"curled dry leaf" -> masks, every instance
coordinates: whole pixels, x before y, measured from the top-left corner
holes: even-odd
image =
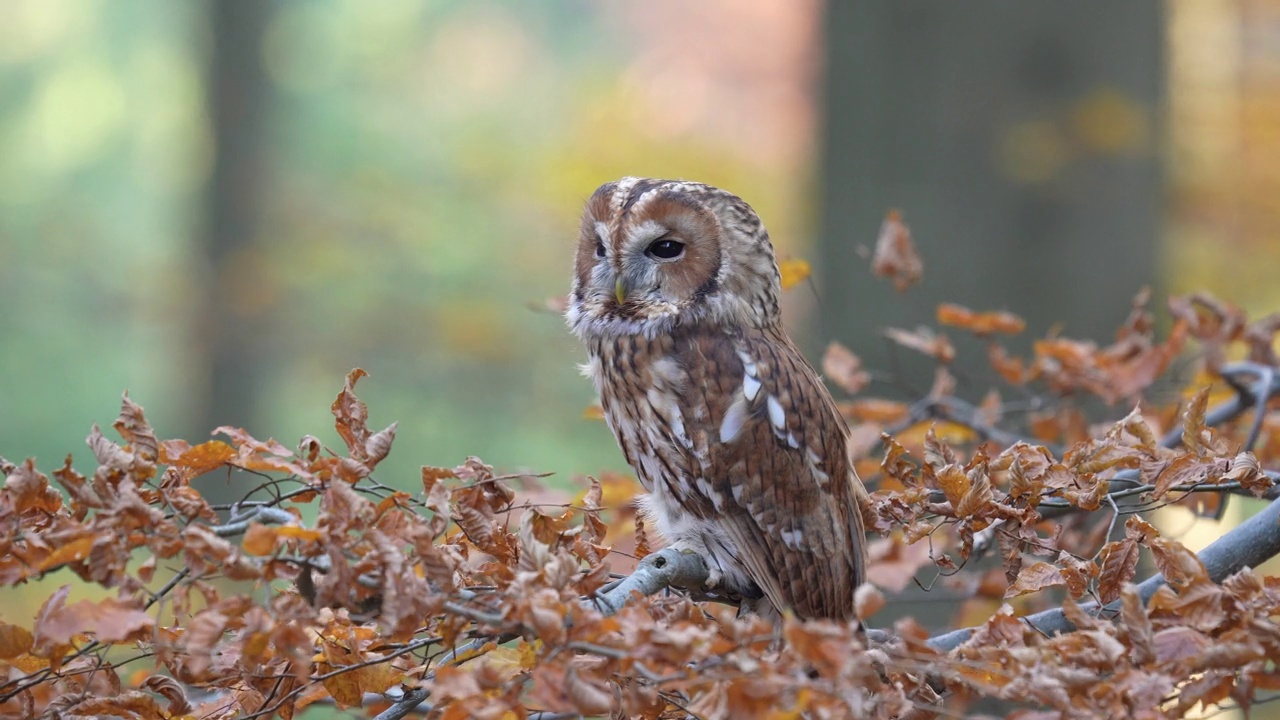
[[[955,349],[946,336],[935,333],[931,328],[921,327],[914,331],[910,331],[898,328],[887,328],[882,330],[882,334],[897,344],[924,354],[942,363],[950,363],[955,359],[956,353]]]
[[[331,411],[335,418],[335,426],[339,435],[344,441],[352,457],[359,460],[365,460],[365,442],[370,434],[367,426],[368,412],[366,404],[355,395],[354,388],[360,378],[369,376],[367,372],[360,368],[355,368],[348,373],[345,385],[332,404]]]
[[[393,423],[383,430],[369,436],[365,442],[364,451],[365,463],[371,470],[388,455],[395,437],[398,423]]]
[[[123,394],[121,414],[113,426],[129,445],[130,451],[141,461],[153,467],[159,456],[159,441],[144,416],[143,408],[132,401],[127,392]]]
[[[1263,497],[1274,484],[1262,469],[1257,457],[1252,452],[1243,452],[1237,454],[1232,460],[1230,468],[1222,478],[1226,482],[1236,482],[1257,497]]]
[[[1171,296],[1166,304],[1174,317],[1196,338],[1205,346],[1208,366],[1212,368],[1218,367],[1225,359],[1224,349],[1228,343],[1239,338],[1245,328],[1245,315],[1240,309],[1215,297],[1209,293],[1199,292],[1184,296]]]
[[[1183,442],[1189,450],[1198,455],[1204,455],[1212,442],[1210,431],[1206,426],[1205,422],[1210,388],[1206,386],[1196,393],[1188,404],[1183,416]]]
[[[160,675],[151,675],[140,685],[143,689],[148,690],[164,697],[169,703],[168,713],[170,717],[174,717],[187,714],[191,711],[192,707],[181,685],[171,678]]]
[[[1108,543],[1101,551],[1099,559],[1100,568],[1098,584],[1099,599],[1104,603],[1109,603],[1119,598],[1123,586],[1131,581],[1135,575],[1139,558],[1138,542],[1131,538]]]
[[[897,291],[902,292],[921,279],[923,272],[923,265],[908,228],[902,221],[901,213],[896,210],[890,210],[882,224],[877,239],[872,259],[871,271],[878,276],[891,279]]]

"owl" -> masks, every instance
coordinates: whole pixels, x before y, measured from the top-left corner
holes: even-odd
[[[768,234],[751,206],[731,193],[701,183],[628,177],[599,187],[587,202],[580,229],[566,323],[585,344],[589,359],[583,370],[596,384],[608,426],[647,492],[639,500],[643,513],[671,546],[700,554],[710,568],[709,587],[741,597],[747,611],[774,618],[786,610],[804,618],[852,619],[855,588],[864,580],[867,560],[860,505],[867,496],[848,455],[849,431],[823,383],[783,330],[779,306],[780,276]]]

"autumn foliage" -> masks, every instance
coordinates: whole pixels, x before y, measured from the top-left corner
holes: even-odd
[[[1011,355],[1000,338],[1025,332],[1016,315],[942,305],[933,330],[886,329],[888,339],[937,361],[932,390],[912,404],[868,396],[871,376],[851,350],[833,343],[821,362],[854,432],[858,470],[875,492],[863,513],[875,534],[869,584],[856,597],[864,627],[786,618],[780,628],[680,588],[627,598],[619,574],[648,572],[659,562],[628,504],[635,482],[618,476],[582,480],[579,495],[559,497],[533,475],[503,476],[475,457],[451,467],[424,466],[412,491],[375,473],[395,440],[396,425],[375,431],[354,388],[366,373],[352,370],[332,406],[342,447],[329,449],[311,435],[291,447],[224,426],[203,444],[162,439],[127,394],[112,439],[94,427],[87,440],[98,467],[87,477],[67,462],[45,474],[31,461],[2,461],[0,584],[9,589],[42,577],[67,578],[31,618],[4,609],[0,630],[0,709],[7,717],[290,718],[319,703],[393,719],[417,712],[444,718],[550,718],[586,716],[748,718],[952,716],[982,699],[1000,699],[1014,718],[1177,717],[1196,707],[1248,705],[1280,687],[1280,581],[1250,568],[1280,551],[1280,512],[1270,505],[1198,556],[1158,529],[1148,512],[1175,503],[1212,515],[1234,496],[1272,499],[1280,451],[1275,316],[1251,322],[1236,308],[1206,295],[1171,299],[1169,330],[1159,333],[1144,294],[1109,345],[1055,336],[1037,340],[1029,357]],[[985,607],[971,626],[933,634],[912,619],[880,624],[876,615],[916,575],[964,596],[964,618]],[[1017,414],[996,389],[972,403],[957,396],[950,332],[972,333],[987,344],[987,361],[1005,388],[1040,400]],[[922,270],[898,216],[883,228],[874,267],[905,289]],[[205,496],[230,482],[240,499],[212,505]],[[1090,397],[1115,410],[1109,418],[1085,416]]]

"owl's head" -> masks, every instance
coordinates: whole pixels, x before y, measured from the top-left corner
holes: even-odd
[[[580,228],[567,321],[579,337],[626,334],[654,335],[669,332],[677,325],[698,324],[728,327],[761,327],[779,322],[780,279],[769,236],[752,207],[731,193],[701,183],[628,177],[599,187],[587,203]]]

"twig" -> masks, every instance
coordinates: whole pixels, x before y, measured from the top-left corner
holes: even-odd
[[[1260,436],[1262,424],[1266,414],[1267,402],[1275,385],[1276,377],[1274,368],[1267,366],[1262,366],[1258,374],[1258,380],[1253,389],[1254,399],[1254,414],[1249,433],[1243,450],[1251,452]]]
[[[255,521],[266,524],[285,524],[296,522],[295,516],[280,508],[264,506],[258,506],[244,515],[224,524],[211,526],[209,528],[216,536],[225,537],[237,535],[246,532],[250,524]]]

